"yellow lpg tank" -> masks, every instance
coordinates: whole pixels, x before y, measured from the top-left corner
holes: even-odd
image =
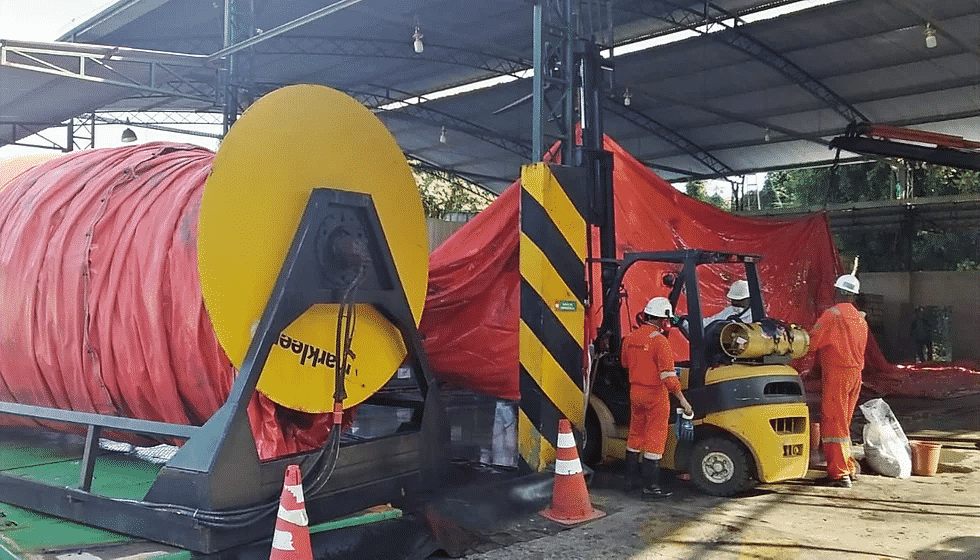
[[[746,323],[732,322],[725,325],[720,332],[721,347],[728,356],[736,358],[757,358],[767,356],[782,356],[792,358],[799,358],[806,354],[809,344],[809,335],[805,330],[792,326],[777,325],[769,330],[759,323]]]

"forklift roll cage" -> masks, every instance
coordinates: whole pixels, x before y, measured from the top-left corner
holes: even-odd
[[[686,293],[687,307],[686,319],[688,326],[685,331],[690,349],[688,389],[697,389],[705,386],[705,375],[708,367],[707,348],[697,273],[697,266],[712,264],[743,264],[750,294],[750,307],[754,318],[763,318],[765,314],[756,264],[763,258],[759,255],[699,250],[681,250],[681,251],[625,253],[622,259],[616,261],[618,265],[612,284],[604,298],[603,319],[597,335],[597,341],[607,349],[611,355],[618,357],[622,338],[620,316],[621,301],[624,296],[620,289],[626,274],[634,264],[645,262],[682,265],[677,278],[665,274],[664,282],[672,288],[668,298],[675,310],[682,291]]]

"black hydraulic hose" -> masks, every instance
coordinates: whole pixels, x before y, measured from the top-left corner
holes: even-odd
[[[348,286],[340,303],[337,324],[337,364],[335,368],[334,421],[329,436],[318,452],[308,475],[303,482],[307,495],[314,496],[323,490],[335,470],[339,456],[343,413],[342,403],[346,396],[344,378],[349,358],[352,354],[351,349],[356,321],[356,292],[364,279],[368,258],[362,255],[360,270]],[[122,502],[138,504],[156,510],[191,516],[203,525],[219,528],[232,529],[248,526],[262,518],[274,514],[279,505],[279,498],[274,498],[260,504],[231,510],[205,510],[170,504],[161,504],[132,500],[118,500]]]
[[[343,400],[347,397],[344,380],[352,352],[351,348],[353,341],[356,322],[356,293],[364,279],[369,258],[362,250],[359,271],[346,290],[342,299],[338,315],[336,341],[335,387],[334,392],[334,422],[329,439],[334,440],[327,455],[327,464],[321,469],[317,469],[318,475],[310,484],[309,494],[313,496],[319,493],[326,485],[335,469],[339,453],[343,414]]]

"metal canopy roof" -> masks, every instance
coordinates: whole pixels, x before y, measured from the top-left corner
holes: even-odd
[[[167,99],[179,100],[180,106],[188,108],[213,108],[215,104],[214,87],[217,71],[205,65],[206,56],[177,54],[109,46],[0,40],[0,145],[12,143],[67,120],[115,104],[121,107],[148,109]]]
[[[980,136],[980,9],[976,0],[687,0],[620,0],[613,2],[615,82],[606,103],[605,132],[668,180],[737,175],[833,160],[827,144],[853,120],[908,126],[974,138]],[[525,0],[348,0],[343,8],[254,45],[251,70],[258,93],[291,83],[320,83],[346,91],[376,110],[409,156],[457,173],[499,193],[531,158],[531,80],[526,78],[464,94],[391,108],[386,105],[490,77],[516,74],[533,66],[532,3]],[[66,34],[62,40],[211,56],[222,49],[224,3],[193,0],[123,0]],[[35,120],[54,122],[91,110],[189,109],[219,111],[213,96],[220,61],[190,57],[199,66],[188,72],[195,82],[210,84],[212,96],[172,96],[103,88],[97,92],[47,91],[37,85],[38,78],[0,67],[0,122],[34,113]],[[264,33],[326,8],[313,0],[253,0],[258,33]],[[659,37],[662,45],[625,55],[629,43]],[[424,37],[424,53],[414,53],[411,40],[417,24]],[[925,48],[926,22],[936,28],[937,47]],[[20,87],[27,96],[7,97],[8,88]],[[16,134],[3,133],[0,144],[18,139]],[[440,142],[441,127],[446,128],[446,143]],[[685,30],[689,38],[670,41]],[[622,104],[628,87],[631,104]],[[771,18],[779,10],[795,12]]]

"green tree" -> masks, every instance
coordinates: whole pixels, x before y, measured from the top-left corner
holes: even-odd
[[[898,170],[884,161],[851,165],[772,172],[768,174],[759,198],[763,208],[806,207],[851,202],[895,199],[900,193]],[[862,255],[861,266],[863,271],[891,271],[904,270],[907,264],[899,255],[911,250],[912,269],[941,270],[970,269],[980,262],[980,227],[965,230],[947,231],[920,230],[912,233],[911,238],[900,231],[848,232],[834,236],[841,252]],[[919,163],[904,162],[908,167],[913,197],[925,197],[980,193],[980,172]]]
[[[693,180],[685,184],[685,192],[688,196],[726,210],[729,208],[729,204],[724,198],[717,194],[708,195],[707,190],[707,183],[703,180]]]
[[[496,197],[481,188],[468,184],[461,180],[443,173],[421,169],[416,166],[413,170],[426,218],[445,219],[449,214],[458,213],[475,214],[486,208]]]

